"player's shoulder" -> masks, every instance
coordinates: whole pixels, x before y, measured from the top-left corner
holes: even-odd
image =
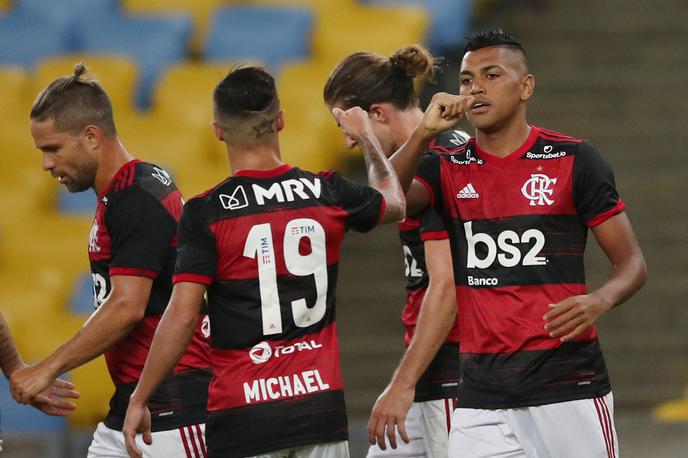
[[[431,143],[428,151],[434,153],[440,154],[444,153],[451,154],[457,153],[458,151],[463,150],[471,138],[469,134],[462,130],[458,129],[449,129],[438,134]]]
[[[177,192],[176,185],[168,172],[163,168],[154,164],[144,162],[137,160],[133,160],[122,166],[113,179],[109,190],[110,198],[116,199],[135,198],[146,194],[150,194],[159,200],[171,192]]]
[[[524,155],[524,159],[549,160],[554,160],[570,156],[575,157],[584,156],[592,154],[599,154],[596,148],[586,139],[565,134],[540,127],[534,126],[532,127],[537,130],[537,139],[533,146]]]

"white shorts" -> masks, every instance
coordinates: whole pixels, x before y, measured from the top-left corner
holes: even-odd
[[[449,441],[449,458],[603,458],[618,458],[618,442],[613,419],[613,396],[611,392],[604,397],[579,400],[522,408],[492,410],[460,408],[455,409]]]
[[[280,450],[266,454],[257,455],[250,458],[349,458],[349,454],[348,441],[333,442],[311,445],[295,447]]]
[[[136,438],[137,447],[142,451],[145,458],[203,458],[207,455],[204,437],[205,424],[198,424],[172,430],[155,432],[152,433],[153,444],[149,446],[145,444],[140,433]],[[108,428],[101,421],[98,425],[88,450],[87,458],[129,458],[126,449],[123,432]]]
[[[397,448],[393,450],[388,442],[386,450],[382,450],[376,445],[370,447],[367,456],[369,458],[385,457],[406,458],[416,457],[443,458],[447,457],[449,431],[451,427],[452,412],[456,406],[455,399],[444,399],[424,402],[414,402],[410,408],[405,421],[406,431],[410,441],[406,444],[396,432]]]

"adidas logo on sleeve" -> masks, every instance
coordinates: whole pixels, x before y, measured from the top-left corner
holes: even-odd
[[[479,195],[471,183],[469,183],[460,190],[457,194],[457,198],[462,199],[475,199],[479,198]]]

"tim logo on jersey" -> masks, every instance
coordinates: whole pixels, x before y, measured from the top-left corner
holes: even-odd
[[[266,202],[272,201],[280,203],[287,202],[292,202],[298,199],[304,200],[320,198],[321,192],[321,181],[317,178],[310,180],[306,178],[300,178],[298,179],[289,179],[273,183],[267,189],[257,184],[253,183],[249,189],[252,193],[256,205],[263,206]],[[231,210],[238,210],[249,206],[249,201],[247,192],[243,185],[238,185],[231,194],[220,194],[219,197],[220,202],[224,209]]]

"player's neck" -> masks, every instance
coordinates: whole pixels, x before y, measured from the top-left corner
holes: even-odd
[[[396,119],[396,123],[394,139],[393,152],[399,149],[409,139],[416,128],[420,123],[423,117],[423,111],[418,108],[414,108],[403,111],[399,111]]]
[[[97,195],[100,194],[111,181],[123,165],[134,159],[118,138],[104,144],[100,153],[98,167],[93,187]]]
[[[492,132],[488,132],[476,129],[476,142],[479,148],[488,153],[497,157],[504,158],[519,148],[527,139],[531,129],[524,117],[516,122],[510,123]]]
[[[231,170],[233,174],[239,171],[246,170],[272,170],[284,164],[281,160],[279,148],[272,145],[267,145],[263,146],[258,146],[250,148],[243,148],[239,149],[228,147],[228,156]]]

